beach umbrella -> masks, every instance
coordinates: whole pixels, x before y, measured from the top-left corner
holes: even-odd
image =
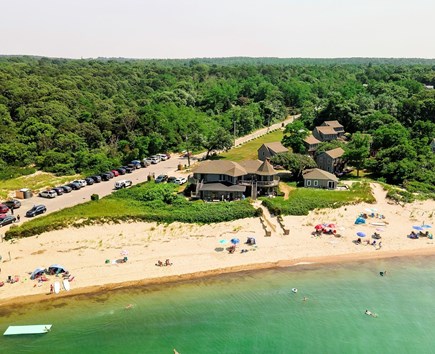
[[[220,245],[221,244],[225,244],[229,242],[225,239],[223,239],[219,240]]]
[[[32,273],[31,272],[30,279],[34,280],[33,279],[37,276],[42,274],[45,273],[45,268],[41,267],[36,268]]]
[[[413,226],[413,229],[420,231],[424,230],[423,229],[423,227],[419,226]]]
[[[50,272],[53,272],[57,274],[60,273],[67,272],[67,270],[62,266],[58,264],[54,264],[52,265],[48,268],[49,273]]]
[[[231,243],[234,245],[238,244],[239,242],[240,244],[240,240],[237,238],[233,238],[232,240],[231,238]]]
[[[361,237],[365,237],[367,235],[363,232],[357,232],[357,236]]]
[[[325,227],[323,225],[319,224],[315,226],[315,229],[317,230],[321,230]]]
[[[428,228],[426,229],[433,228],[431,227],[433,226],[424,224],[420,227],[424,228]]]
[[[328,227],[335,229],[336,228],[336,224],[332,223],[331,223],[327,225],[329,226]]]

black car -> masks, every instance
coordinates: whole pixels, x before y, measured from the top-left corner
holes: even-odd
[[[176,181],[177,177],[171,177],[173,176],[169,177],[167,181],[165,182],[171,183],[175,183],[175,179]]]
[[[160,175],[155,179],[155,183],[162,183],[167,181],[168,179],[168,175]]]
[[[67,185],[68,186],[73,190],[80,190],[82,187],[80,183],[76,182],[72,182]]]
[[[2,203],[11,209],[17,209],[21,207],[21,202],[19,200],[13,199],[14,200],[4,201],[6,202]]]
[[[105,173],[109,174],[110,178],[111,179],[115,177],[115,174],[111,171],[109,171]]]
[[[62,188],[64,193],[69,193],[73,190],[72,189],[70,186],[66,185],[60,187]]]
[[[64,191],[62,187],[54,187],[53,189],[59,197],[59,195],[63,195]]]
[[[126,174],[126,170],[125,169],[121,167],[121,168],[116,169],[120,175],[125,175]]]
[[[91,177],[95,183],[100,183],[102,181],[102,177],[99,175],[93,175],[95,176],[91,176]]]
[[[6,226],[6,225],[14,223],[16,220],[15,216],[11,215],[0,215],[0,227]]]
[[[134,170],[134,168],[129,166],[123,166],[122,168],[126,170],[127,173],[132,173]]]
[[[108,181],[112,178],[110,174],[108,173],[102,173],[100,176],[102,181]]]
[[[31,209],[26,212],[26,217],[33,217],[37,215],[42,214],[46,212],[46,207],[43,205],[36,205],[31,208]]]
[[[93,185],[95,183],[93,178],[91,177],[86,177],[85,180],[88,186],[89,185]]]
[[[134,165],[132,166],[136,169],[138,169],[142,167],[141,161],[137,160],[133,160],[129,165],[129,166],[132,165]]]

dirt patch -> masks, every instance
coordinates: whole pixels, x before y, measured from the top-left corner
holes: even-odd
[[[279,186],[280,191],[284,193],[284,200],[287,200],[291,191],[297,189],[294,187],[292,187],[286,184],[286,183],[281,182],[280,181]]]
[[[37,250],[39,251],[32,252],[31,255],[35,255],[42,254],[46,252],[46,250]]]

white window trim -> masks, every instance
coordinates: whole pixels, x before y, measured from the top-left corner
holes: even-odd
[[[307,180],[306,182],[306,186],[311,186],[311,180]]]
[[[314,180],[313,182],[313,186],[318,186],[319,185],[318,180]]]

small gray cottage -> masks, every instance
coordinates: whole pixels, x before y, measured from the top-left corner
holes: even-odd
[[[338,184],[338,178],[334,175],[326,171],[316,168],[313,169],[309,169],[304,171],[303,172],[304,187],[311,188],[336,189]]]
[[[314,128],[313,133],[314,137],[319,140],[323,142],[326,141],[336,140],[338,138],[338,134],[334,128],[330,126],[318,126]]]
[[[281,142],[272,142],[270,143],[264,143],[258,150],[258,158],[259,160],[264,161],[267,159],[269,159],[275,155],[280,153],[284,153],[288,152],[288,149],[281,144]]]
[[[312,156],[318,147],[318,146],[321,142],[321,141],[317,139],[311,134],[304,139],[304,144],[306,148],[308,153]]]
[[[322,123],[322,126],[328,126],[333,128],[339,137],[343,136],[345,132],[344,129],[344,127],[336,120],[332,120],[334,121],[326,121]]]
[[[317,156],[316,161],[319,168],[325,171],[332,173],[341,172],[344,166],[344,162],[342,158],[345,152],[341,147],[322,152]]]

